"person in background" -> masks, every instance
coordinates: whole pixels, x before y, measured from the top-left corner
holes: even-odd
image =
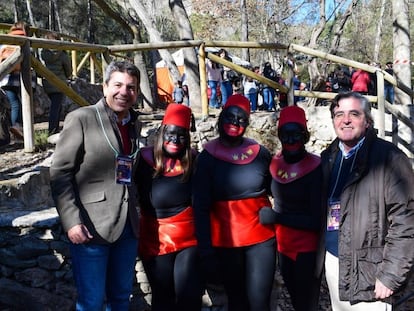
[[[256,112],[257,108],[258,88],[255,80],[249,76],[245,76],[243,82],[243,91],[246,98],[250,101],[251,107],[251,112]]]
[[[222,99],[223,104],[227,102],[228,97],[232,95],[233,93],[232,78],[230,75],[231,69],[225,66],[220,65],[221,71],[221,80],[220,87]],[[232,62],[232,60],[229,56],[227,51],[225,49],[221,49],[218,51],[218,55],[222,58],[227,61]]]
[[[65,81],[71,77],[72,71],[71,61],[65,50],[46,49],[45,48],[41,50],[41,57],[46,67],[60,79],[60,80]],[[62,106],[65,96],[63,92],[62,92],[46,79],[43,79],[43,87],[51,102],[49,114],[49,120],[48,131],[49,135],[55,134],[59,132],[59,124]],[[46,34],[45,38],[51,40],[59,40],[59,37],[56,33],[50,32]]]
[[[257,106],[257,110],[261,111],[262,109],[263,111],[264,104],[263,106],[262,88],[262,83],[258,82],[260,81],[255,81],[257,86],[256,100]],[[258,75],[261,75],[260,66],[254,66],[253,68],[253,72]]]
[[[250,104],[247,98],[239,94],[230,96],[219,116],[218,123],[219,137],[207,143],[196,162],[193,184],[193,205],[196,223],[196,231],[203,275],[206,282],[223,282],[228,299],[228,311],[269,311],[275,268],[275,234],[273,225],[262,225],[259,221],[259,210],[266,206],[271,206],[268,197],[271,177],[269,171],[271,156],[268,150],[253,140],[243,136],[249,123]]]
[[[301,82],[298,75],[296,74],[295,73],[292,80],[293,84],[293,89],[296,90],[300,90]],[[302,98],[298,96],[294,96],[294,105],[297,105],[298,101],[302,100],[300,99]]]
[[[200,310],[202,293],[200,274],[198,268],[198,256],[191,199],[192,188],[191,183],[193,162],[197,152],[191,148],[190,133],[191,109],[186,106],[172,103],[168,105],[154,145],[140,150],[135,178],[139,196],[141,211],[140,242],[140,254],[151,288],[152,297],[151,304],[151,311],[189,311]]]
[[[185,104],[188,108],[190,106],[189,91],[188,86],[187,84],[183,84],[182,89],[183,87],[184,96],[183,100],[184,106]]]
[[[333,92],[340,93],[347,92],[351,90],[351,81],[348,73],[343,69],[346,68],[340,65],[337,65],[334,71],[334,74],[332,84],[332,88]]]
[[[278,136],[282,144],[282,150],[276,153],[270,165],[270,171],[273,178],[271,188],[274,201],[273,208],[267,207],[260,210],[260,220],[262,224],[276,224],[276,236],[278,252],[278,261],[282,276],[289,293],[293,307],[297,311],[318,311],[320,284],[321,278],[316,276],[316,257],[322,216],[321,207],[322,174],[320,157],[306,151],[305,145],[309,140],[309,134],[304,110],[297,106],[288,106],[281,110],[278,125]]]
[[[369,73],[361,69],[358,69],[352,73],[351,79],[352,91],[361,93],[362,94],[367,95],[368,93],[371,80]]]
[[[385,98],[389,103],[393,104],[394,102],[394,86],[389,82],[385,80],[384,81],[384,92]],[[393,63],[391,62],[387,62],[386,65],[385,71],[392,76],[394,76]]]
[[[405,291],[411,292],[413,287],[405,286],[410,280],[414,262],[414,175],[411,162],[397,146],[376,136],[370,103],[364,96],[356,92],[338,93],[330,107],[334,127],[337,138],[321,154],[323,177],[322,199],[324,203],[324,219],[322,223],[323,231],[318,254],[318,273],[322,273],[324,267],[333,311],[342,310],[359,310],[364,311],[391,310],[394,298]]]
[[[210,89],[211,94],[210,92],[209,104],[210,108],[214,108],[218,109],[222,106],[218,98],[217,93],[217,87],[221,81],[221,72],[220,68],[217,63],[213,62],[209,59],[207,57],[206,61],[206,65],[207,77],[208,86]]]
[[[275,110],[275,89],[267,85],[263,85],[262,92],[264,106],[264,110],[271,111]],[[263,71],[262,72],[263,76],[271,80],[276,81],[277,81],[277,74],[275,70],[271,66],[270,62],[266,62],[263,67]]]
[[[54,153],[50,170],[51,190],[64,231],[68,237],[72,263],[73,274],[77,291],[76,310],[103,310],[106,303],[106,310],[128,310],[135,272],[135,264],[137,259],[139,218],[136,187],[133,182],[132,175],[139,146],[139,136],[141,128],[137,113],[131,108],[137,101],[140,79],[140,73],[137,67],[127,61],[117,61],[109,63],[104,76],[103,91],[104,97],[94,105],[79,108],[67,115]]]
[[[184,100],[184,91],[183,87],[182,82],[183,81],[180,80],[176,81],[172,96],[175,103],[182,104]]]
[[[20,97],[21,91],[20,77],[21,63],[15,65],[11,72],[4,77],[0,82],[0,86],[5,92],[11,108],[11,115],[10,113],[11,121],[10,132],[18,139],[23,139],[23,130],[22,105]],[[7,34],[19,36],[28,36],[29,32],[29,27],[24,21],[20,21],[13,24]],[[12,45],[3,45],[0,50],[0,63],[5,60],[16,51],[16,46]]]

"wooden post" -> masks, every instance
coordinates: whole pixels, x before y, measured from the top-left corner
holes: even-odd
[[[199,62],[200,84],[201,97],[202,115],[202,120],[206,120],[208,118],[209,114],[207,88],[206,68],[205,57],[206,57],[205,48],[204,44],[201,44],[199,50]]]
[[[90,82],[91,84],[95,84],[95,64],[91,55],[89,59],[90,65]]]
[[[72,50],[71,55],[72,71],[72,75],[73,77],[77,77],[77,72],[78,74],[77,67],[77,52],[76,50]]]
[[[377,84],[377,98],[378,116],[379,114],[378,123],[378,136],[382,138],[385,138],[385,107],[384,86],[384,76],[381,70],[377,70],[376,72]]]
[[[34,120],[33,111],[32,88],[31,61],[31,56],[30,41],[28,40],[22,45],[23,59],[21,65],[21,73],[20,77],[21,89],[22,114],[23,122],[24,150],[26,152],[35,152],[34,137]]]

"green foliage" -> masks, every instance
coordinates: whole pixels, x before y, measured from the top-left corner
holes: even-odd
[[[47,138],[48,140],[48,130],[36,130],[34,133],[34,139],[35,149],[38,151],[43,151],[53,146],[52,144],[48,143]]]

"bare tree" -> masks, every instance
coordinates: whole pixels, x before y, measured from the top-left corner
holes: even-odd
[[[184,48],[183,50],[185,73],[189,91],[189,99],[197,99],[201,97],[198,59],[194,48]],[[169,6],[174,18],[177,23],[177,27],[181,40],[193,40],[194,38],[192,28],[186,11],[182,1],[180,0],[169,0]],[[191,101],[192,109],[199,110],[201,109],[201,101],[197,100]]]
[[[36,26],[35,23],[31,6],[31,0],[26,0],[26,6],[29,17],[30,24],[33,26]]]
[[[386,0],[381,0],[380,13],[378,20],[377,27],[377,29],[374,42],[374,47],[373,58],[374,62],[378,62],[379,60],[379,56],[381,41],[382,29],[383,25],[383,21],[385,9]]]
[[[130,15],[126,14],[120,14],[120,10],[116,10],[110,7],[106,1],[102,0],[94,0],[97,5],[110,17],[117,21],[121,25],[123,29],[131,35],[133,39],[132,40],[134,44],[142,42],[138,25],[138,22],[133,19]],[[147,73],[144,57],[142,52],[135,52],[134,55],[134,63],[140,71],[141,75],[140,88],[141,91],[139,100],[140,99],[142,107],[147,110],[151,110],[155,108],[154,102],[154,98],[151,91],[150,82]],[[123,8],[125,13],[130,8],[125,6],[125,2],[122,0],[117,0],[119,8]]]
[[[249,39],[249,34],[248,15],[246,1],[247,0],[240,0],[240,5],[241,19],[240,24],[241,22],[241,41],[246,41],[246,43]],[[246,49],[242,49],[242,59],[250,62],[250,58],[249,49],[244,48]]]
[[[95,42],[94,33],[93,15],[93,11],[92,0],[88,0],[88,7],[87,11],[88,23],[87,30],[88,28],[88,37],[87,39],[88,43],[93,43]]]
[[[58,2],[57,0],[52,0],[54,11],[53,9],[55,20],[55,24],[57,24],[57,30],[60,32],[62,32],[62,27],[60,18]]]
[[[393,32],[394,66],[393,66],[396,77],[409,88],[411,89],[411,66],[410,62],[411,58],[411,52],[410,48],[411,44],[410,37],[409,9],[408,0],[392,0],[393,20]],[[400,104],[407,105],[412,104],[412,99],[407,95],[397,89],[395,101]]]

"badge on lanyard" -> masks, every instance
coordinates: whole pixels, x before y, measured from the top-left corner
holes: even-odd
[[[327,225],[327,231],[332,231],[339,230],[340,214],[340,201],[337,201],[329,200],[328,205]]]
[[[133,160],[130,158],[126,156],[117,156],[116,161],[116,166],[115,170],[116,174],[115,178],[117,184],[124,184],[129,185],[131,184],[132,172],[132,166]]]

